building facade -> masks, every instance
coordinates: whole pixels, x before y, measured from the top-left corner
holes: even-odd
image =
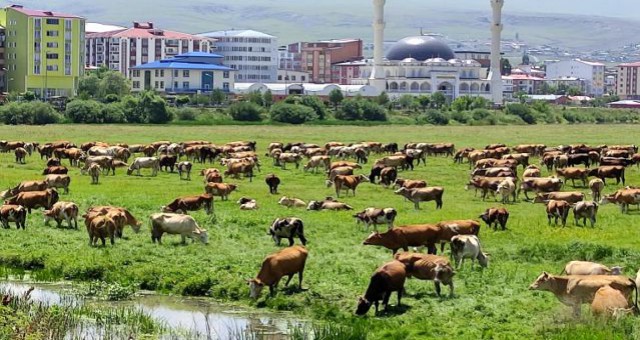
[[[605,94],[605,65],[601,63],[584,61],[585,60],[575,59],[573,60],[554,61],[546,63],[546,75],[549,79],[572,78],[576,78],[583,79],[585,84],[584,92],[588,95],[598,97]]]
[[[634,100],[640,100],[640,62],[635,62],[633,63],[627,63],[621,64],[616,67],[617,71],[616,84],[616,93],[621,99],[625,100],[629,99]]]
[[[152,62],[132,67],[130,78],[132,82],[132,91],[136,92],[148,90],[153,90],[158,92],[174,94],[184,94],[209,93],[217,89],[229,92],[234,89],[234,76],[235,70],[223,65],[223,56],[204,52],[192,52],[178,55],[172,58]]]
[[[50,11],[30,10],[18,5],[14,5],[4,8],[0,13],[0,25],[5,27],[5,46],[6,78],[9,91],[24,92],[29,91],[44,99],[54,96],[71,96],[76,94],[79,79],[84,73],[85,19],[78,16]]]
[[[310,75],[306,72],[289,70],[279,69],[277,79],[277,83],[310,83]]]
[[[223,56],[226,65],[236,70],[235,77],[237,82],[276,82],[278,67],[278,46],[276,37],[264,33],[251,30],[225,30],[198,34],[200,36],[216,40],[216,53]]]
[[[131,68],[144,64],[169,58],[191,52],[210,52],[213,46],[213,40],[189,34],[165,30],[158,28],[151,22],[144,23],[134,22],[133,27],[119,30],[87,34],[86,53],[87,67],[99,67],[104,66],[128,76]]]
[[[329,83],[339,83],[339,77],[334,77],[332,65],[359,60],[363,60],[363,42],[359,39],[341,39],[339,40],[331,40],[315,42],[303,42],[300,49],[301,71],[309,73],[311,77],[311,82],[320,84]]]

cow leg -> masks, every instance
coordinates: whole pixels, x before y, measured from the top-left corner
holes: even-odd
[[[404,289],[404,288],[397,290],[397,294],[398,302],[397,307],[400,307],[401,305],[401,300]]]
[[[414,209],[416,210],[420,210],[419,203],[420,202],[416,201],[414,203]]]
[[[181,235],[181,244],[186,244],[186,237],[185,235]]]
[[[444,253],[444,249],[446,244],[445,242],[441,242],[441,248],[440,246],[441,250],[441,253]]]
[[[102,244],[102,246],[105,247],[106,245],[106,238],[102,236],[100,237]]]
[[[549,214],[547,215],[548,219],[548,227],[551,223],[551,221],[552,215]]]
[[[115,243],[114,235],[112,235],[114,234],[110,235],[110,241],[111,245],[114,245]],[[104,242],[103,240],[103,244],[104,246]]]
[[[294,242],[293,237],[288,237],[289,244],[289,248],[290,247],[294,245]]]
[[[290,274],[288,277],[288,278],[285,284],[285,287],[287,287],[292,279],[294,275],[295,274]]]
[[[387,291],[384,295],[383,302],[384,309],[385,311],[388,310],[389,301],[391,293],[392,292]]]
[[[441,295],[441,286],[439,281],[437,280],[434,281],[435,289],[436,293],[439,298]]]

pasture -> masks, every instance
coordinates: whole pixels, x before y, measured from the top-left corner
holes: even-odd
[[[398,210],[396,225],[427,223],[456,219],[476,219],[488,207],[501,205],[491,198],[484,201],[463,189],[469,177],[468,164],[454,164],[451,157],[430,157],[413,171],[400,171],[398,177],[427,180],[430,185],[445,187],[443,210],[435,210],[435,202],[422,203],[418,212],[411,203],[380,185],[361,184],[355,197],[341,195],[340,200],[354,207],[354,212],[322,212],[282,207],[276,203],[283,194],[309,201],[335,195],[334,189],[325,187],[325,175],[307,173],[288,164],[286,171],[276,167],[264,154],[268,143],[301,141],[323,145],[329,141],[354,142],[363,141],[396,142],[401,146],[408,142],[450,142],[459,147],[483,148],[487,144],[543,143],[549,146],[574,143],[599,144],[638,144],[638,126],[627,125],[443,127],[388,126],[376,127],[308,127],[234,126],[214,127],[57,125],[40,127],[0,126],[0,139],[44,142],[64,139],[79,144],[90,141],[148,143],[158,140],[207,140],[217,144],[240,140],[257,140],[262,167],[251,184],[247,179],[224,179],[240,186],[227,202],[216,198],[212,217],[201,211],[190,213],[209,234],[209,244],[180,244],[179,236],[164,235],[162,245],[152,244],[148,216],[178,197],[203,193],[204,185],[198,171],[211,165],[195,163],[191,181],[179,180],[177,173],[162,173],[152,178],[145,169],[142,177],[126,176],[126,169],[118,168],[115,176],[100,176],[100,185],[91,185],[91,176],[81,176],[78,168],[70,168],[70,194],[60,194],[60,200],[77,202],[82,212],[92,205],[114,205],[128,208],[144,225],[139,235],[127,228],[125,238],[105,247],[90,247],[83,222],[77,230],[44,226],[41,208],[28,217],[26,230],[0,229],[0,263],[7,267],[37,270],[37,275],[50,280],[103,280],[171,294],[202,295],[237,304],[289,311],[303,319],[352,327],[372,339],[466,338],[626,339],[640,337],[640,329],[634,317],[616,322],[593,321],[584,305],[582,320],[573,319],[570,308],[561,304],[551,293],[531,292],[527,288],[543,270],[558,274],[566,262],[579,259],[624,266],[626,275],[634,276],[640,265],[640,214],[635,206],[624,216],[615,205],[601,206],[596,227],[576,227],[571,216],[566,228],[548,226],[544,205],[521,201],[506,205],[511,214],[507,231],[492,231],[484,223],[479,234],[485,251],[492,254],[488,269],[471,269],[468,260],[455,276],[455,297],[436,297],[432,281],[408,280],[402,306],[374,317],[373,310],[364,318],[354,316],[357,298],[364,293],[374,270],[392,257],[390,250],[361,244],[369,234],[351,216],[367,207],[393,207]],[[264,257],[278,249],[266,232],[274,218],[297,216],[304,221],[309,253],[302,292],[281,287],[277,296],[270,299],[265,291],[257,302],[250,300],[246,280],[255,276]],[[36,152],[23,165],[15,164],[13,153],[0,154],[0,186],[3,190],[24,180],[41,179],[44,165]],[[263,178],[273,171],[283,180],[278,195],[270,195]],[[241,211],[236,202],[242,195],[258,200],[259,210]],[[626,170],[627,185],[640,185],[640,171],[633,165]],[[621,187],[608,180],[605,195]],[[375,157],[361,171],[367,175]],[[573,190],[569,183],[562,190]],[[390,304],[396,305],[395,293]],[[588,188],[577,188],[587,194]]]

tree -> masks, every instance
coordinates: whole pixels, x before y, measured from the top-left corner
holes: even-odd
[[[583,95],[582,90],[576,87],[570,87],[568,90],[567,94],[570,96],[579,96]]]
[[[447,100],[444,94],[443,93],[438,91],[439,92],[436,92],[431,95],[431,99],[432,107],[436,108],[437,109],[441,108],[445,105]]]
[[[290,104],[282,102],[275,105],[271,108],[270,113],[271,119],[274,121],[293,124],[302,124],[306,122],[311,121],[318,119],[318,117],[314,109],[310,107],[302,105]]]
[[[100,90],[100,80],[96,74],[91,74],[80,78],[78,85],[78,95],[87,95],[91,97],[97,96]]]
[[[239,121],[262,121],[261,112],[261,107],[253,102],[249,102],[245,101],[232,104],[229,108],[229,114],[234,120]]]
[[[415,102],[415,97],[411,95],[407,94],[405,94],[398,98],[397,102],[400,107],[404,109],[408,109],[413,107]]]
[[[326,107],[323,101],[319,97],[315,96],[305,96],[289,95],[284,101],[285,103],[292,104],[302,105],[313,108],[315,112],[319,119],[323,120],[326,116]]]
[[[519,117],[528,124],[536,124],[536,117],[532,113],[530,108],[525,104],[509,104],[506,108],[506,113],[509,115],[514,115]]]
[[[386,111],[383,106],[362,98],[350,98],[345,100],[344,99],[341,109],[336,114],[336,118],[342,120],[359,120],[382,121],[387,121]]]
[[[262,96],[261,92],[257,91],[253,91],[255,92],[248,93],[246,96],[246,100],[250,102],[260,106],[264,106],[263,96]]]
[[[66,117],[73,123],[103,123],[102,116],[102,104],[96,101],[92,100],[73,100],[67,104],[65,112]]]
[[[140,99],[138,105],[143,113],[143,117],[146,117],[146,122],[153,124],[164,124],[169,122],[173,120],[172,112],[168,110],[166,102],[163,98],[156,94],[150,91],[146,91],[148,92],[144,92],[140,95]]]
[[[438,110],[431,109],[426,112],[418,117],[417,116],[416,123],[421,124],[427,123],[425,124],[440,125],[447,125],[449,122],[449,117],[444,113]]]
[[[211,94],[211,102],[215,105],[219,105],[223,103],[226,99],[226,95],[225,92],[220,89],[214,89]]]
[[[332,90],[329,94],[329,100],[333,105],[335,110],[337,110],[337,109],[340,104],[344,99],[344,96],[341,90],[337,88]]]
[[[176,98],[176,105],[179,107],[183,106],[189,103],[190,102],[190,98],[187,96],[180,96]]]
[[[268,89],[268,90],[263,93],[262,98],[263,104],[266,108],[270,108],[273,104],[274,98],[273,100],[273,96],[271,90]]]
[[[463,112],[461,111],[466,111],[470,109],[472,104],[473,104],[474,99],[468,96],[461,96],[457,98],[451,103],[451,107],[454,111]]]
[[[129,80],[125,77],[120,72],[114,71],[109,71],[104,73],[102,77],[99,84],[99,98],[104,98],[108,95],[112,94],[116,95],[120,97],[130,93],[130,85]]]
[[[388,94],[386,92],[382,92],[376,99],[377,103],[384,106],[388,105],[390,101]]]
[[[512,67],[509,60],[505,58],[501,58],[500,69],[501,67],[501,74],[504,75],[510,75],[512,70]]]
[[[431,102],[431,99],[429,95],[421,95],[417,97],[416,100],[418,102],[422,109],[426,109],[430,106]]]

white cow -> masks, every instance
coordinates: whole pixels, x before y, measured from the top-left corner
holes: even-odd
[[[54,204],[50,210],[46,210],[43,212],[45,225],[49,225],[50,220],[55,220],[59,228],[63,220],[67,222],[68,227],[72,227],[78,228],[77,219],[79,211],[79,207],[73,202],[69,202],[59,201]]]
[[[465,258],[470,258],[472,262],[472,269],[474,266],[476,258],[482,267],[488,267],[488,254],[482,252],[480,241],[476,235],[456,235],[451,238],[451,248],[453,257],[456,263],[456,268],[459,268]]]
[[[516,200],[516,190],[517,188],[515,183],[512,178],[507,178],[501,182],[498,186],[496,192],[496,194],[500,194],[502,197],[502,203],[505,204],[509,202],[509,198],[511,195],[514,203]]]
[[[151,176],[156,176],[160,168],[159,163],[159,159],[156,157],[137,157],[129,167],[127,171],[127,175],[131,175],[135,169],[137,172],[137,176],[141,176],[140,169],[145,168],[149,168],[153,170]]]
[[[279,200],[278,204],[288,207],[298,207],[298,208],[307,206],[307,203],[300,199],[296,198],[291,198],[284,196]]]
[[[622,267],[617,266],[610,268],[601,264],[593,262],[583,261],[571,261],[567,263],[563,271],[567,275],[622,275]]]
[[[208,242],[208,234],[206,230],[199,227],[199,226],[193,217],[187,215],[168,213],[157,213],[151,215],[150,218],[152,229],[152,239],[154,243],[157,241],[161,244],[161,238],[164,233],[175,235],[181,235],[182,243],[186,243],[186,237],[191,238],[193,243],[197,238],[206,245]]]

